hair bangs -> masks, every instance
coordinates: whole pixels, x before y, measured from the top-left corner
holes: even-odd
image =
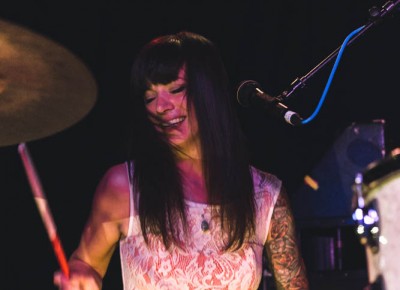
[[[181,45],[179,39],[169,38],[161,38],[151,42],[146,54],[142,69],[142,77],[146,84],[167,84],[177,79],[179,71],[185,62],[182,51]]]

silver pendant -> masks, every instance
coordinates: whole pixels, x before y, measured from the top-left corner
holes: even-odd
[[[204,219],[201,223],[201,228],[203,232],[208,231],[209,229],[209,225],[207,221],[205,220]]]

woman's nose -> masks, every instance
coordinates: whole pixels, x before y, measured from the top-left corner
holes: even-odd
[[[159,114],[163,114],[168,111],[173,109],[174,107],[174,105],[171,99],[170,100],[170,96],[161,94],[157,99],[156,110],[157,113]]]

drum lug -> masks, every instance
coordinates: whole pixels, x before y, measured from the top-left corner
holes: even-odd
[[[365,207],[365,201],[363,195],[363,177],[361,173],[358,173],[356,176],[354,185],[353,186],[354,197],[356,200],[353,204],[354,211],[352,217],[356,224],[356,233],[359,238],[362,245],[368,245],[371,249],[374,254],[379,253],[379,242],[380,232],[379,217],[377,209],[377,202],[378,201],[374,200]]]

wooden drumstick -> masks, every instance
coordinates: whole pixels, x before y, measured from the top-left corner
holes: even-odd
[[[20,143],[18,147],[18,151],[20,155],[31,187],[36,204],[46,229],[54,250],[56,256],[59,264],[64,275],[68,278],[70,273],[68,263],[59,237],[57,231],[45,194],[43,190],[38,176],[34,165],[31,158],[27,147],[25,143]]]

